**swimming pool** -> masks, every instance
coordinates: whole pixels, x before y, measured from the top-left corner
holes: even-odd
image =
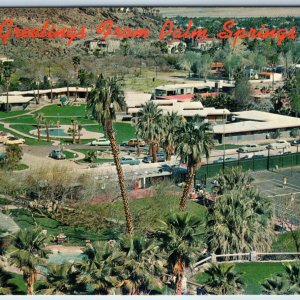
[[[86,255],[82,254],[83,253],[77,254],[69,254],[57,253],[55,254],[50,254],[48,258],[48,262],[51,263],[56,264],[60,264],[68,262],[73,262],[76,260],[78,260],[86,258]]]
[[[49,134],[50,136],[65,137],[69,136],[69,135],[64,129],[60,128],[52,128],[50,129],[49,130]],[[43,135],[47,135],[47,131],[45,130],[41,130],[41,134]]]

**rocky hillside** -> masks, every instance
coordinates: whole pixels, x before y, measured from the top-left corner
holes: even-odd
[[[140,10],[136,9],[132,9],[128,12],[121,12],[120,9],[100,8],[10,8],[0,8],[1,18],[0,16],[1,23],[7,19],[12,19],[15,26],[32,28],[35,27],[41,28],[47,19],[52,24],[56,24],[58,28],[66,28],[75,27],[80,28],[85,25],[88,35],[85,39],[77,40],[68,47],[65,39],[20,39],[10,38],[6,45],[0,45],[0,54],[2,54],[16,58],[21,57],[25,57],[30,60],[34,59],[38,59],[42,57],[53,58],[61,56],[78,54],[82,51],[84,42],[96,36],[95,31],[98,25],[105,20],[112,19],[116,25],[123,27],[128,26],[133,27],[146,27],[155,32],[160,24],[159,18],[144,13]]]

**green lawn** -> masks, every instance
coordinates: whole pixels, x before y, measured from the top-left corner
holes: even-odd
[[[36,217],[36,221],[38,225],[42,228],[47,230],[48,234],[48,243],[51,243],[51,237],[56,236],[61,232],[64,232],[69,239],[69,244],[76,245],[84,245],[87,238],[93,241],[103,239],[103,234],[87,229],[82,226],[78,226],[74,227],[66,225],[61,224],[61,223],[46,217]],[[34,227],[35,225],[32,219],[31,214],[28,210],[22,209],[17,209],[10,211],[13,218],[18,225],[22,228],[27,228]]]
[[[43,108],[38,111],[40,113],[44,113],[46,117],[47,116],[80,116],[84,117],[85,115],[86,105],[83,104],[79,106],[70,106],[72,105],[62,106],[58,105],[54,104],[55,105],[50,105]]]
[[[261,283],[265,281],[268,278],[276,274],[284,271],[284,265],[281,263],[247,263],[239,263],[235,264],[235,271],[245,273],[241,276],[245,284],[244,290],[244,294],[251,295],[258,295],[262,293],[261,288]],[[204,273],[200,273],[195,276],[196,282],[203,284],[207,278],[207,277]]]
[[[78,156],[74,153],[67,150],[63,151],[63,152],[66,156],[67,159],[72,159],[77,157]]]
[[[273,252],[278,252],[276,251],[283,252],[297,252],[297,250],[295,244],[295,243],[292,238],[291,233],[287,232],[287,233],[280,234],[276,236],[276,240],[273,242],[272,249]],[[298,240],[300,240],[300,230],[297,231]]]
[[[241,147],[244,145],[229,144],[225,144],[225,149],[227,150],[232,149],[236,149]],[[224,149],[224,145],[216,145],[214,148],[217,150],[222,150]]]
[[[29,112],[28,110],[18,110],[18,111],[2,112],[0,112],[0,120],[3,119],[10,117],[22,115],[23,114]]]

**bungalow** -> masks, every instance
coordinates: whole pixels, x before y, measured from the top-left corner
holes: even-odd
[[[172,41],[168,41],[167,44],[168,53],[170,54],[177,53],[184,53],[187,47],[187,44],[184,42],[180,40],[170,40]]]
[[[259,72],[257,74],[258,76],[258,80],[269,81],[282,81],[283,79],[283,78],[281,73],[269,72]]]
[[[207,39],[202,38],[198,38],[193,40],[191,50],[198,51],[207,51],[213,47],[219,44],[221,42],[217,39],[213,38],[205,38]]]
[[[95,39],[88,41],[85,42],[84,45],[86,48],[88,53],[93,53],[96,51],[102,52],[113,53],[120,49],[121,41],[118,39],[106,39],[108,40],[101,39],[97,38],[99,39]]]

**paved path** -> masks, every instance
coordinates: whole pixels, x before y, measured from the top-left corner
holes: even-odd
[[[6,235],[10,233],[14,233],[18,232],[20,228],[19,227],[9,215],[4,214],[0,212],[0,229],[1,229],[7,232],[7,234]]]

